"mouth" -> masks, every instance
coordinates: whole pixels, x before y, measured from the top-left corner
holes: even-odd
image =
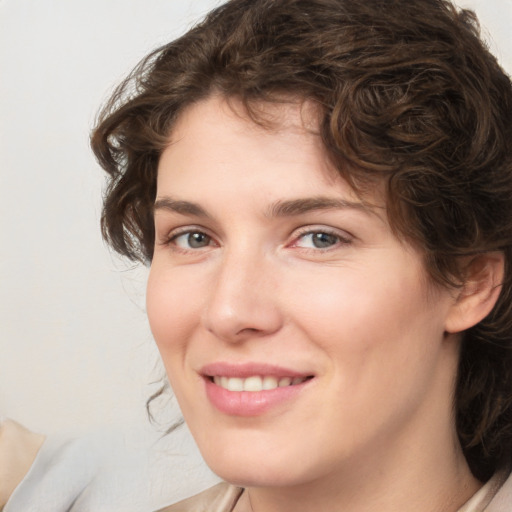
[[[229,391],[236,392],[254,392],[269,391],[280,388],[299,385],[312,378],[312,376],[300,377],[277,377],[269,375],[265,376],[254,375],[244,378],[240,377],[216,376],[207,377],[211,382],[220,387]]]
[[[232,416],[242,416],[247,417],[263,415],[285,403],[291,403],[304,393],[306,388],[310,387],[310,381],[314,380],[315,375],[304,372],[278,366],[256,363],[234,364],[222,362],[216,362],[203,367],[200,372],[204,382],[206,395],[211,404],[222,413]]]

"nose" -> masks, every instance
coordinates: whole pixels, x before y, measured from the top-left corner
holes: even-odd
[[[204,308],[202,319],[205,328],[219,338],[229,342],[239,342],[250,338],[267,336],[276,332],[281,328],[283,319],[276,298],[276,268],[262,256],[249,257],[233,253],[224,257],[218,264],[211,292]]]

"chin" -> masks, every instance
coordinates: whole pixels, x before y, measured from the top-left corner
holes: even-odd
[[[282,487],[291,486],[302,483],[306,480],[307,469],[303,464],[289,463],[297,459],[292,456],[278,453],[274,450],[269,449],[267,455],[259,446],[257,449],[243,450],[238,448],[225,450],[214,453],[203,452],[203,457],[212,471],[225,481],[241,487]]]
[[[237,486],[246,488],[253,487],[285,487],[301,483],[301,479],[289,473],[289,464],[285,467],[281,466],[277,468],[262,462],[249,468],[244,464],[231,465],[222,464],[209,466],[213,472],[225,481]]]

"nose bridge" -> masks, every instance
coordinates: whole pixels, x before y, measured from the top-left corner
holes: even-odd
[[[263,335],[275,332],[280,326],[280,316],[275,299],[275,293],[276,289],[273,277],[275,270],[272,263],[262,252],[249,247],[242,246],[225,251],[217,264],[216,273],[209,299],[205,307],[203,320],[206,328],[220,338],[230,341],[237,341],[248,336]]]

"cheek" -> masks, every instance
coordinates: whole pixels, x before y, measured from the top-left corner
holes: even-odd
[[[387,265],[385,269],[377,267],[376,272],[368,273],[368,265],[364,269],[350,268],[331,269],[324,277],[320,273],[306,283],[302,283],[299,290],[294,289],[295,316],[303,331],[307,332],[309,338],[315,340],[336,357],[344,358],[349,354],[352,363],[365,360],[369,353],[395,351],[399,355],[413,349],[412,345],[441,336],[443,332],[442,314],[438,314],[427,301],[425,286],[422,282],[419,271],[404,271]]]
[[[443,307],[439,302],[431,304],[427,301],[425,286],[417,276],[391,268],[389,274],[380,273],[373,275],[359,273],[354,268],[338,274],[338,279],[322,279],[316,276],[314,289],[303,285],[295,300],[295,318],[302,331],[327,357],[324,399],[335,416],[333,423],[343,424],[349,438],[352,432],[355,439],[368,425],[368,418],[372,417],[383,425],[394,425],[416,407],[421,397],[426,395],[435,376],[443,337]],[[350,424],[346,424],[346,418],[352,418]]]
[[[166,366],[169,364],[168,357],[177,354],[183,350],[190,335],[196,324],[199,317],[199,309],[200,305],[199,298],[194,295],[194,289],[187,280],[177,272],[165,272],[157,266],[151,268],[147,285],[146,304],[148,318],[153,336]]]

